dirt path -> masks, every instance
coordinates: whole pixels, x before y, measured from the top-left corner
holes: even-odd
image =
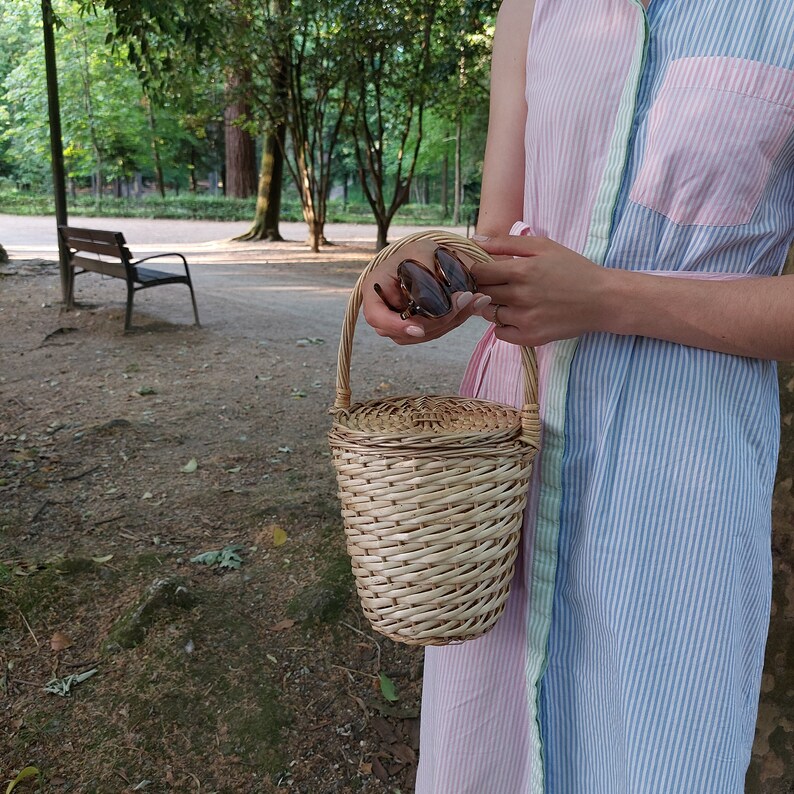
[[[414,787],[422,652],[383,640],[368,630],[353,593],[326,440],[335,376],[336,344],[348,293],[371,251],[365,243],[349,242],[314,257],[298,242],[259,246],[255,262],[228,243],[192,242],[191,258],[203,328],[194,329],[185,288],[161,287],[137,295],[133,334],[123,335],[124,287],[119,281],[86,274],[78,279],[79,312],[62,313],[57,267],[26,259],[37,245],[38,221],[20,220],[9,251],[15,259],[0,275],[0,602],[0,787],[28,764],[40,770],[47,792],[278,792],[410,792]],[[471,323],[443,341],[401,349],[360,327],[353,362],[353,396],[454,390],[483,323]],[[69,698],[45,691],[45,685],[93,670],[91,677],[73,684]],[[205,552],[225,550],[228,568],[192,561]],[[381,675],[397,689],[395,703],[383,697]],[[8,217],[0,219],[0,240],[9,240]]]

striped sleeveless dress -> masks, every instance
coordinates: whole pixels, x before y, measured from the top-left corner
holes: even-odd
[[[646,338],[593,333],[538,349],[543,446],[533,475],[518,566],[505,615],[493,631],[477,641],[426,650],[418,794],[735,794],[742,792],[753,739],[771,594],[770,511],[779,439],[778,389],[774,362],[726,355]],[[794,8],[790,0],[652,0],[647,14],[638,0],[536,0],[527,56],[524,219],[512,232],[545,235],[607,267],[658,272],[671,277],[732,278],[779,275],[794,234]],[[461,391],[518,406],[521,401],[518,350],[487,332],[475,351]]]

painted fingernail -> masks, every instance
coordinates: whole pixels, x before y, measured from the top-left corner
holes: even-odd
[[[459,310],[464,308],[472,302],[474,295],[470,292],[463,292],[457,297],[456,304]]]
[[[489,236],[477,234],[473,234],[470,239],[474,241],[483,242],[490,240]]]
[[[412,325],[406,327],[405,332],[409,335],[419,338],[424,337],[425,333],[424,329],[419,326]]]
[[[481,309],[490,304],[491,300],[491,296],[483,295],[474,300],[473,304],[473,308],[477,309]]]

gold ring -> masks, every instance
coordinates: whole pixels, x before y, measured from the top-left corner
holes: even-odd
[[[498,312],[502,305],[498,304],[494,304],[493,307],[492,321],[495,326],[500,328],[505,327],[505,324],[499,321],[498,316]]]

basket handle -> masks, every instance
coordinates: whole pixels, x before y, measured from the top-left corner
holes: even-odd
[[[437,243],[454,249],[481,263],[492,261],[491,257],[477,245],[466,238],[456,234],[439,230],[412,233],[382,249],[369,263],[361,273],[351,294],[346,311],[339,345],[337,369],[336,394],[333,411],[347,410],[351,405],[350,366],[354,332],[362,302],[362,287],[364,279],[386,258],[408,244],[424,239],[430,239]],[[538,447],[538,381],[536,355],[532,347],[521,346],[521,353],[524,382],[524,405],[521,411],[522,440],[534,447]]]

